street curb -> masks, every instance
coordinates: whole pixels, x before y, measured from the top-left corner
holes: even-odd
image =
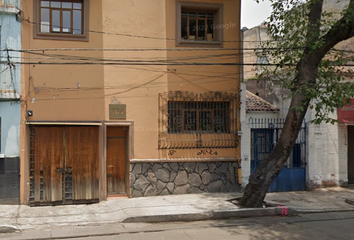
[[[16,226],[6,225],[0,225],[0,233],[13,233],[19,231],[19,230]]]
[[[299,214],[304,214],[321,213],[327,213],[344,212],[353,212],[354,210],[354,209],[314,209],[316,210],[310,209],[298,209],[295,211]]]
[[[233,209],[228,210],[212,211],[197,213],[173,214],[155,215],[145,216],[141,216],[129,217],[123,220],[122,223],[154,223],[167,222],[190,221],[217,220],[223,219],[238,218],[258,217],[265,216],[284,216],[296,214],[297,212],[293,209],[285,207],[270,207],[268,208],[243,208],[235,210]]]

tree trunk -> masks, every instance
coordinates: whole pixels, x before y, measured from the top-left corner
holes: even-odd
[[[250,175],[248,184],[245,189],[244,196],[240,199],[239,204],[244,207],[262,207],[265,196],[271,184],[281,171],[290,155],[300,130],[311,99],[309,99],[301,89],[301,86],[305,86],[316,82],[316,77],[318,70],[318,63],[311,58],[308,58],[311,60],[305,59],[301,60],[297,66],[298,74],[294,80],[294,89],[292,89],[294,94],[292,98],[288,113],[279,139],[275,147],[269,156],[261,162],[254,173]]]
[[[262,207],[265,196],[271,184],[278,175],[287,161],[295,142],[305,116],[309,102],[303,94],[299,93],[293,97],[290,106],[280,137],[280,139],[271,153],[265,160],[263,160],[256,170],[249,178],[249,182],[245,189],[244,196],[240,199],[239,204],[244,207]],[[297,109],[301,106],[300,110]]]
[[[291,90],[294,93],[284,125],[278,142],[269,156],[259,165],[254,173],[250,175],[248,184],[245,189],[244,195],[239,202],[240,205],[246,207],[262,207],[264,198],[270,186],[282,169],[290,155],[300,129],[311,99],[305,95],[304,88],[310,88],[316,84],[316,78],[321,61],[330,50],[338,43],[349,38],[354,37],[354,0],[350,0],[349,4],[341,19],[334,23],[329,31],[322,37],[320,33],[320,23],[322,11],[323,0],[315,0],[310,3],[309,24],[306,37],[308,41],[305,46],[304,55],[297,65],[298,74],[294,80],[294,89]],[[313,49],[314,43],[317,43],[318,47]]]

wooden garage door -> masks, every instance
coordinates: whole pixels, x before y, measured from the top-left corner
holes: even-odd
[[[63,204],[97,202],[99,197],[98,182],[98,138],[98,127],[86,126],[82,127],[76,126],[55,127],[41,126],[37,126],[31,128],[31,139],[30,176],[31,182],[30,203],[37,205],[56,204]]]

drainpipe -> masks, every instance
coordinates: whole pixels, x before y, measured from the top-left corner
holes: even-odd
[[[240,74],[241,79],[241,83],[244,83],[244,47],[244,32],[248,30],[248,28],[247,27],[243,27],[240,32],[240,38],[241,42],[240,43],[241,49],[240,53],[241,71],[241,76]],[[242,175],[241,162],[241,158],[240,158],[236,161],[238,161],[238,183],[241,187],[242,183]],[[241,153],[241,148],[240,150],[240,155]],[[241,129],[238,130],[241,131]],[[241,123],[241,118],[240,121]],[[245,104],[244,102],[243,104]],[[238,135],[240,135],[239,133]]]

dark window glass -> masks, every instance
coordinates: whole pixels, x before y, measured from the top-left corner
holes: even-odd
[[[202,18],[205,19],[206,17],[206,13],[204,12],[198,12],[198,18]]]
[[[229,125],[229,102],[189,102],[169,101],[168,104],[168,125],[167,123],[169,133],[182,133],[195,132],[197,131],[203,133],[226,133],[230,132]]]
[[[188,32],[187,18],[182,17],[181,33],[182,40],[183,39],[188,39],[187,31]]]
[[[197,13],[195,12],[189,12],[189,17],[192,18],[196,18],[197,17]]]
[[[205,20],[201,19],[203,20],[198,20],[198,40],[204,40],[205,38],[205,32],[206,28],[205,24]]]
[[[206,131],[210,132],[212,129],[212,112],[210,111],[200,111],[199,114],[199,127],[201,131]]]
[[[181,111],[179,110],[175,110],[173,109],[168,111],[168,132],[175,133],[181,132],[182,130],[182,125],[183,127],[182,120]]]
[[[181,13],[181,38],[184,39],[204,41],[214,41],[214,12],[197,11],[193,10],[194,11],[189,11],[185,9]]]
[[[213,20],[209,20],[208,18],[207,23],[207,33],[213,34],[214,26],[214,21]]]
[[[184,111],[184,130],[189,131],[196,131],[197,129],[197,124],[196,111]]]
[[[196,23],[196,19],[189,19],[189,39],[193,39],[191,40],[195,39],[196,35],[197,28]]]

